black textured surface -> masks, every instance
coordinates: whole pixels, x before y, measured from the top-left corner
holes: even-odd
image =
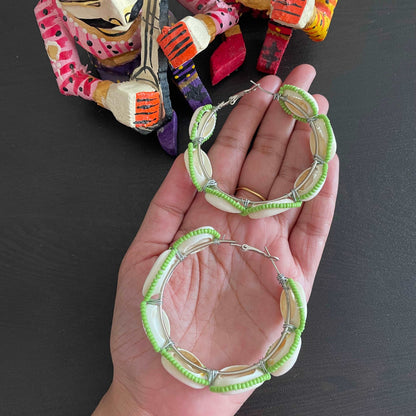
[[[136,232],[153,195],[174,160],[161,151],[156,136],[141,136],[116,122],[109,112],[81,99],[60,96],[33,16],[34,1],[20,5],[16,2],[2,3],[0,82],[0,156],[1,160],[0,249],[0,415],[5,416],[69,416],[90,414],[111,381],[112,369],[108,344],[119,262]],[[325,94],[331,103],[329,114],[336,134],[341,165],[339,197],[336,214],[309,305],[308,323],[303,338],[303,346],[297,365],[287,375],[263,384],[237,414],[241,416],[307,415],[414,416],[416,408],[416,344],[415,299],[416,295],[415,132],[416,6],[414,0],[340,0],[328,38],[321,44],[312,43],[302,32],[296,32],[283,59],[278,75],[284,77],[295,65],[306,62],[314,65],[319,73],[310,91]],[[255,64],[265,31],[265,24],[244,18],[242,24],[249,55],[242,68],[218,85],[210,88],[214,103],[246,87],[249,79],[259,79]],[[171,99],[180,119],[180,151],[187,145],[187,124],[191,116],[182,97],[173,90]],[[201,76],[209,87],[208,59],[213,47],[196,59]]]

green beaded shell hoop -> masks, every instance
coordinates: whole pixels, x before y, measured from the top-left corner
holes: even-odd
[[[225,393],[231,394],[253,389],[259,386],[272,375],[279,376],[290,370],[296,361],[301,345],[301,335],[304,330],[307,312],[307,307],[305,294],[301,285],[293,280],[282,275],[277,268],[275,262],[278,258],[271,255],[266,248],[265,252],[245,244],[240,244],[232,240],[221,239],[220,234],[211,227],[203,227],[190,232],[179,239],[167,250],[160,255],[154,264],[145,282],[143,289],[144,300],[141,304],[141,312],[144,329],[155,351],[161,354],[162,365],[171,375],[186,385],[197,389],[208,387],[212,392]],[[284,323],[280,337],[268,348],[263,359],[251,365],[232,365],[219,370],[208,368],[191,352],[179,347],[171,337],[169,319],[163,308],[165,288],[171,278],[176,267],[188,256],[207,248],[213,244],[228,244],[246,252],[252,252],[265,257],[272,262],[277,274],[276,278],[278,283],[283,289],[280,299],[280,308]]]
[[[318,114],[318,105],[314,98],[307,92],[295,86],[286,84],[281,87],[278,93],[272,93],[263,89],[260,85],[253,82],[253,87],[233,96],[216,106],[207,105],[196,110],[191,120],[189,131],[190,137],[190,142],[185,153],[185,165],[192,181],[198,191],[205,192],[205,198],[211,204],[221,210],[232,213],[236,213],[253,218],[261,218],[276,215],[290,208],[300,207],[303,201],[308,201],[317,195],[321,189],[326,179],[328,167],[328,163],[336,153],[336,140],[329,120],[326,115]],[[311,126],[310,146],[313,159],[311,165],[298,176],[291,191],[284,195],[269,201],[253,201],[230,195],[221,190],[212,176],[212,166],[206,153],[201,149],[201,145],[212,136],[216,123],[216,112],[227,105],[234,105],[242,96],[258,89],[272,95],[278,101],[285,112],[298,121],[307,123]]]

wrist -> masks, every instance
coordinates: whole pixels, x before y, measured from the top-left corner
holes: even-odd
[[[97,407],[92,414],[92,416],[152,416],[150,413],[142,409],[139,405],[126,389],[119,383],[113,381],[110,387],[100,401]]]

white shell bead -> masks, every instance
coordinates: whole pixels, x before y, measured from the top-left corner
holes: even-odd
[[[256,219],[263,218],[276,215],[281,213],[289,209],[290,208],[266,208],[261,210],[254,212],[249,213],[248,216],[253,219]],[[293,203],[293,200],[289,199],[281,199],[283,200],[275,201],[270,201],[267,203],[272,203],[274,202],[283,204],[288,203]]]
[[[210,110],[205,110],[204,114],[199,122],[195,138],[203,137],[204,138],[208,138],[212,133],[215,127],[216,123],[216,113],[214,113]],[[194,112],[191,119],[189,127],[189,134],[192,138],[192,131],[197,118],[203,107],[198,107]],[[208,124],[205,125],[206,121]]]
[[[290,332],[287,336],[273,356],[266,363],[268,367],[271,367],[279,361],[285,356],[289,353],[289,351],[292,346],[295,339],[295,334]],[[274,376],[281,376],[287,372],[293,367],[297,360],[301,347],[301,338],[299,338],[299,343],[292,355],[286,362],[271,373]]]
[[[312,174],[310,175],[308,179],[304,182],[306,178],[307,178],[311,171],[312,167],[310,167],[302,172],[298,177],[295,182],[294,188],[301,187],[297,191],[300,197],[301,196],[308,194],[316,185],[322,177],[323,170],[322,165],[317,165],[313,170]],[[314,193],[302,200],[307,201],[312,199],[318,194],[322,187],[323,183],[316,189],[315,189]]]
[[[306,296],[302,286],[298,282],[294,281],[294,285],[295,284],[301,299],[302,304],[300,308],[296,301],[296,299],[292,291],[290,289],[288,294],[289,298],[290,316],[290,324],[294,325],[297,329],[300,325],[300,321],[301,317],[300,313],[300,309],[302,309],[305,315],[305,320],[307,315],[307,307]],[[282,291],[280,299],[280,308],[283,319],[286,321],[288,314],[287,305],[286,292]]]
[[[159,348],[163,348],[165,345],[168,339],[164,332],[162,322],[160,318],[159,310],[159,306],[155,305],[147,304],[146,306],[147,314],[147,318],[150,329],[156,343]],[[165,312],[161,308],[161,314],[168,336],[170,336],[170,323],[168,318]]]
[[[255,379],[264,375],[264,373],[258,368],[252,369],[237,375],[235,374],[220,374],[214,379],[213,386],[224,387],[240,383],[244,383]],[[261,382],[256,385],[248,387],[244,389],[233,390],[221,392],[224,394],[237,394],[254,389],[260,386],[264,382]],[[250,367],[246,365],[233,365],[222,369],[219,371],[235,371],[247,369]]]
[[[190,387],[197,389],[201,389],[207,386],[193,381],[187,377],[167,359],[162,355],[161,361],[163,366],[168,373],[181,382]],[[206,373],[194,368],[190,365],[184,360],[173,350],[167,352],[188,371],[200,378],[205,379],[207,377]],[[178,349],[186,358],[200,367],[204,367],[204,366],[195,355],[188,351],[183,349]]]
[[[305,100],[305,98],[299,93],[293,90],[289,89],[285,89],[283,96],[291,100],[295,105],[287,101],[284,101],[285,106],[296,116],[303,119],[311,118],[316,115],[316,110],[318,106],[314,98],[310,94],[305,91],[302,92],[307,95],[310,100],[316,104],[314,109],[309,102]],[[303,111],[301,111],[296,107],[300,107]]]
[[[206,153],[201,149],[193,148],[193,164],[195,175],[195,179],[202,188],[206,183],[212,176],[212,166],[210,161]],[[189,158],[189,148],[185,152],[184,157],[185,165],[189,175],[190,175]],[[199,151],[201,154],[201,160],[199,157]],[[205,175],[203,167],[205,168],[206,173]]]
[[[215,236],[210,233],[204,233],[200,234],[197,234],[182,242],[177,248],[181,254],[186,255],[193,251],[195,253],[205,248],[204,244],[208,243],[214,240]],[[203,229],[211,229],[215,231],[212,227],[201,227],[196,230]],[[202,246],[199,250],[198,246]]]
[[[154,264],[151,269],[147,277],[143,286],[142,292],[144,297],[146,295],[152,283],[160,269],[163,264],[171,251],[172,250],[166,250],[159,256]],[[162,285],[166,277],[172,268],[175,264],[177,260],[174,256],[166,268],[162,273],[154,289],[152,296],[160,293]]]
[[[215,207],[223,211],[231,213],[238,213],[242,212],[240,210],[225,199],[213,194],[206,192],[205,197],[207,201],[208,202]]]
[[[317,135],[318,149],[316,149],[316,144],[315,135],[313,131],[311,132],[310,139],[310,148],[313,155],[317,154],[324,160],[328,161],[332,159],[336,152],[336,141],[331,127],[332,142],[330,152],[327,156],[327,149],[329,137],[329,134],[327,126],[325,122],[322,118],[317,118],[313,123],[315,127],[316,133]]]

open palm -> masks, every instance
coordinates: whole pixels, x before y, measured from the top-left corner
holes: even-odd
[[[148,340],[141,325],[140,308],[142,286],[156,258],[178,238],[186,233],[202,226],[212,226],[224,237],[262,249],[266,246],[271,254],[280,258],[277,265],[283,274],[299,282],[309,297],[333,216],[338,182],[338,157],[330,161],[327,180],[321,192],[312,200],[277,216],[256,220],[220,211],[208,204],[202,194],[197,194],[189,178],[181,155],[177,158],[164,182],[152,201],[142,226],[121,264],[111,339],[111,348],[114,365],[113,383],[94,414],[110,415],[233,415],[248,397],[250,392],[232,395],[214,394],[207,389],[195,390],[180,383],[166,372]],[[244,252],[238,248],[220,244],[188,257],[176,270],[165,295],[172,337],[179,346],[193,352],[207,367],[220,369],[233,364],[251,364],[263,357],[267,349],[280,335],[282,321],[279,310],[280,291],[271,262],[256,254]],[[257,90],[242,99],[230,115],[209,152],[215,179],[225,192],[232,194],[239,185],[249,188],[269,199],[273,199],[289,191],[300,172],[310,165],[309,128],[306,123],[296,122],[282,110],[269,94]],[[285,82],[307,90],[315,77],[315,70],[306,64],[294,69]],[[277,91],[282,83],[276,76],[266,76],[259,82],[268,91]],[[328,103],[324,97],[315,94],[321,113],[327,113]],[[254,200],[253,196],[240,189],[237,196]]]

